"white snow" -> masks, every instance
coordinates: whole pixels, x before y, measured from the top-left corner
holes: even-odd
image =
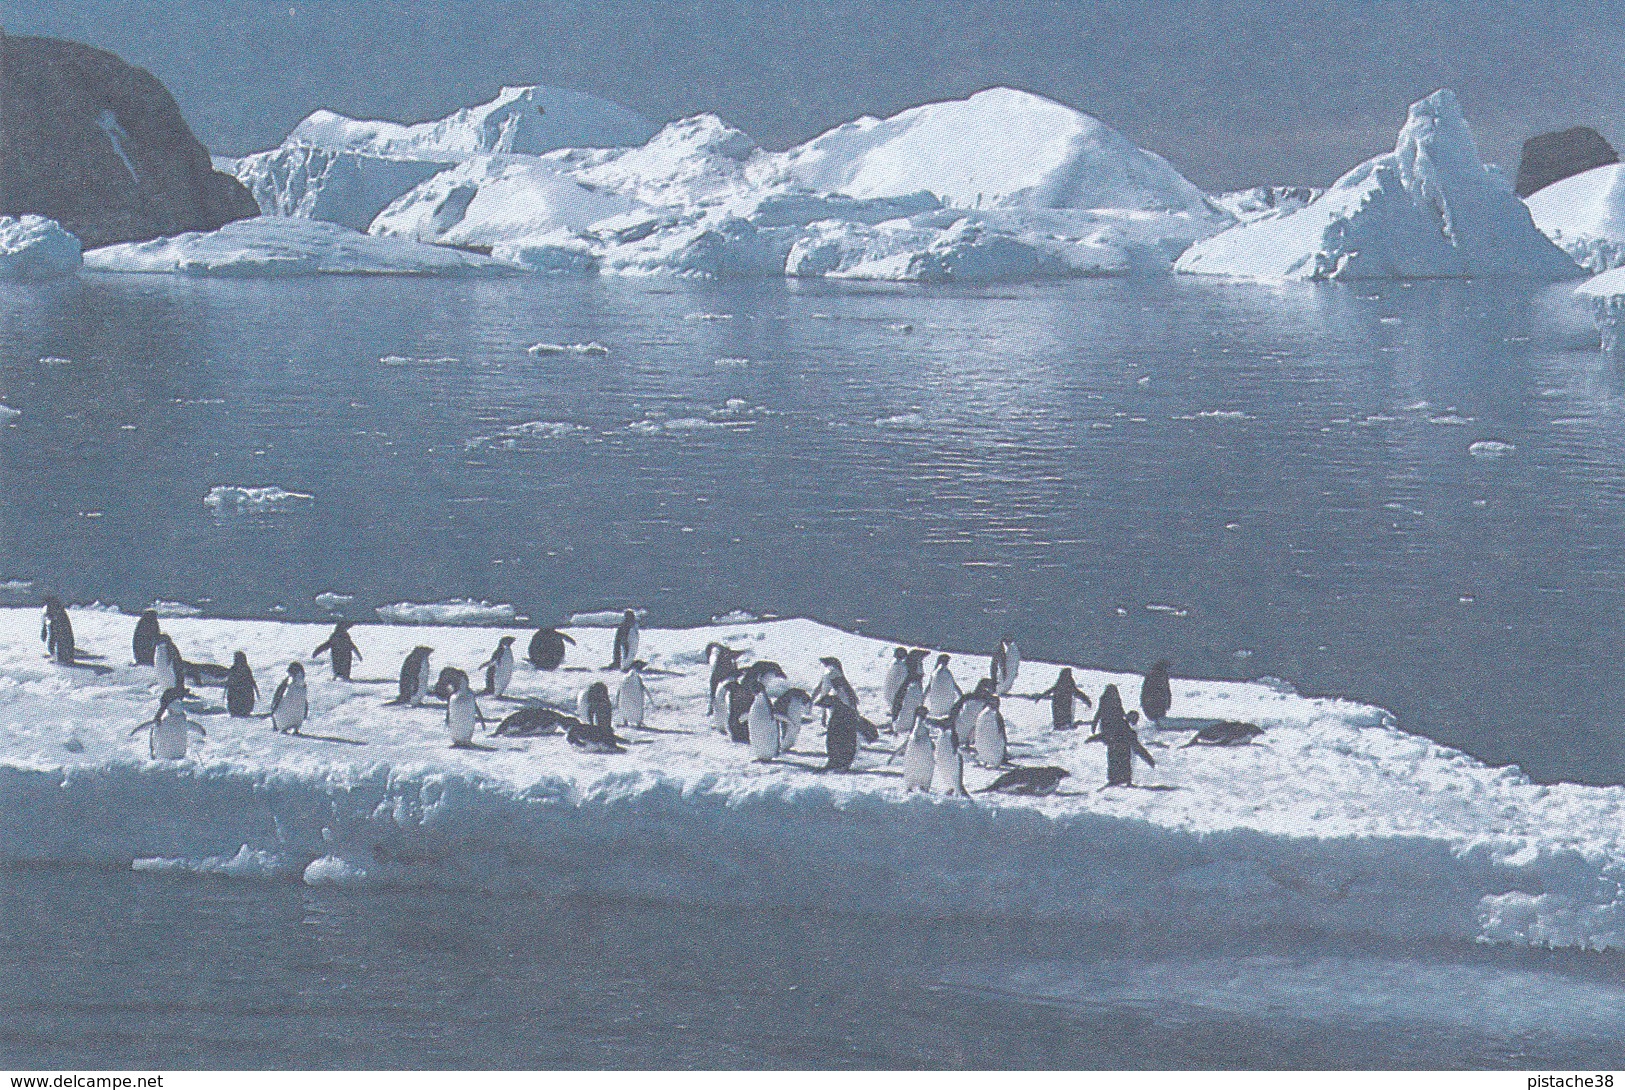
[[[41,216],[26,214],[20,217],[0,216],[0,280],[43,280],[72,273],[81,266],[81,249],[79,240],[55,221]]]
[[[495,604],[486,601],[463,598],[431,603],[401,602],[378,607],[375,612],[384,622],[401,625],[475,625],[497,623],[511,623],[517,619],[514,606],[505,603]]]
[[[1582,266],[1593,273],[1601,273],[1625,263],[1625,163],[1594,168],[1544,187],[1525,200],[1537,227]]]
[[[1243,224],[1191,246],[1176,262],[1175,271],[1269,281],[1450,277],[1518,277],[1556,280],[1579,274],[1572,261],[1536,229],[1529,212],[1496,169],[1484,165],[1452,91],[1442,89],[1412,105],[1393,152],[1374,157],[1343,176],[1323,195],[1297,212]]]
[[[117,273],[164,273],[196,276],[269,277],[346,274],[467,275],[509,272],[509,266],[479,255],[397,239],[378,238],[329,223],[306,219],[261,216],[229,223],[214,232],[194,232],[137,243],[118,244],[91,250],[83,256],[86,269]]]
[[[1261,219],[1276,218],[1301,209],[1319,197],[1325,191],[1319,188],[1303,186],[1263,185],[1241,190],[1209,195],[1212,202],[1243,223]]]
[[[1516,449],[1514,444],[1499,440],[1478,440],[1469,445],[1468,451],[1472,456],[1483,459],[1492,459],[1504,457],[1513,453]]]
[[[1399,729],[1381,709],[1239,682],[1174,680],[1175,717],[1240,719],[1266,728],[1256,745],[1182,748],[1187,730],[1143,731],[1158,767],[1136,769],[1137,782],[1164,790],[1102,790],[1105,754],[1081,732],[1051,733],[1045,704],[1012,698],[1004,703],[1015,764],[1061,766],[1073,774],[1052,797],[906,795],[884,747],[863,749],[853,775],[824,774],[817,725],[807,725],[799,749],[765,766],[709,728],[704,647],[712,640],[782,663],[792,682],[811,688],[823,654],[839,655],[869,717],[880,718],[880,692],[893,644],[798,619],[642,632],[650,730],[627,729],[628,753],[590,756],[558,737],[477,739],[491,750],[451,750],[441,708],[385,708],[400,661],[415,644],[433,647],[432,666],[475,667],[493,648],[503,629],[360,626],[353,633],[367,658],[357,677],[391,684],[344,684],[312,665],[310,738],[283,737],[258,720],[227,720],[207,689],[193,713],[209,729],[185,761],[153,762],[132,727],[151,715],[157,700],[151,669],[126,666],[132,618],[75,610],[79,641],[114,668],[107,676],[55,666],[40,654],[37,609],[0,612],[0,860],[74,862],[253,876],[304,875],[307,881],[510,890],[559,887],[731,906],[843,905],[846,909],[989,914],[1213,929],[1300,926],[1346,933],[1625,947],[1625,787],[1544,786]],[[245,649],[263,687],[325,638],[328,626],[183,618],[164,622],[189,661],[223,662]],[[510,693],[571,708],[579,689],[609,674],[610,630],[575,626],[564,670],[538,673],[522,662]],[[1139,677],[1074,667],[1079,686],[1094,694],[1114,682],[1132,706]],[[1058,664],[1023,663],[1021,690],[1037,691],[1053,681]],[[986,673],[985,657],[955,653],[961,686]],[[995,775],[972,765],[965,778],[974,793]],[[499,719],[518,703],[484,700],[486,718]]]
[[[232,159],[226,172],[232,174],[250,190],[263,215],[295,217],[328,221],[365,233],[375,216],[402,194],[446,168],[445,162],[398,159],[296,144]]]
[[[213,508],[263,511],[280,510],[314,498],[311,494],[287,490],[277,486],[228,486],[213,486],[203,499],[204,504]]]
[[[527,353],[534,356],[565,354],[592,355],[608,355],[610,350],[599,342],[592,342],[562,344],[547,342],[539,342],[528,347]]]
[[[477,155],[497,153],[538,154],[566,147],[611,147],[644,143],[653,133],[656,126],[630,109],[592,95],[563,88],[536,85],[504,87],[492,101],[464,109],[439,120],[410,125],[387,121],[355,120],[327,110],[318,110],[299,123],[284,142],[284,146],[304,145],[398,159],[456,162]]]

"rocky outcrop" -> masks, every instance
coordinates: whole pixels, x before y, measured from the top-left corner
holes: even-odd
[[[88,248],[191,231],[211,231],[230,221],[258,214],[258,206],[245,188],[232,177],[214,171],[206,148],[193,136],[171,95],[155,77],[107,52],[64,40],[6,36],[0,31],[0,214],[48,216],[76,235]]]
[[[1619,162],[1619,157],[1614,148],[1594,129],[1584,126],[1530,137],[1523,145],[1515,187],[1519,197],[1527,197],[1553,183],[1598,167]]]

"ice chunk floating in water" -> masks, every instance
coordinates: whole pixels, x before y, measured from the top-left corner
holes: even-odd
[[[384,621],[397,624],[439,625],[470,625],[511,622],[517,618],[514,606],[469,599],[453,599],[436,603],[420,603],[402,602],[378,607],[375,612]]]
[[[218,510],[238,510],[261,511],[283,510],[314,498],[311,494],[287,490],[277,486],[215,486],[205,495],[204,504]]]

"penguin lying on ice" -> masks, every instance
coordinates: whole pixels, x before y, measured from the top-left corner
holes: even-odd
[[[1223,721],[1202,727],[1183,748],[1199,745],[1222,746],[1250,745],[1253,739],[1265,733],[1263,729],[1253,724],[1234,721]]]
[[[987,786],[979,789],[979,793],[995,792],[1023,796],[1042,796],[1054,793],[1062,779],[1069,777],[1071,773],[1063,768],[1051,766],[1017,768],[1002,774]]]

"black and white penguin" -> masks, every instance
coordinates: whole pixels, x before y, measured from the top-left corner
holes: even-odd
[[[827,761],[823,771],[845,772],[850,770],[858,748],[858,738],[861,733],[870,742],[878,740],[878,731],[855,710],[830,694],[820,699],[819,705],[829,714],[826,735]]]
[[[1047,699],[1051,700],[1052,718],[1052,729],[1058,731],[1074,730],[1077,724],[1076,713],[1076,702],[1080,700],[1087,707],[1093,703],[1090,697],[1076,686],[1071,668],[1062,668],[1059,672],[1056,682],[1048,689],[1040,693],[1029,695],[1028,699],[1036,701]]]
[[[62,665],[76,665],[77,651],[72,625],[65,608],[58,597],[48,596],[44,599],[42,613],[41,640],[45,644],[47,656]]]
[[[803,689],[792,687],[777,697],[773,703],[773,710],[780,727],[780,752],[787,752],[792,749],[799,737],[800,730],[805,723],[813,702],[811,696]]]
[[[1263,735],[1264,730],[1256,725],[1237,721],[1223,721],[1202,726],[1182,749],[1200,745],[1221,746],[1234,746],[1251,744],[1252,740]]]
[[[316,659],[325,652],[330,653],[331,665],[335,678],[347,681],[351,680],[352,657],[355,661],[361,661],[363,657],[349,632],[353,622],[339,620],[328,638],[312,652],[311,659]]]
[[[225,686],[226,700],[229,716],[246,719],[251,716],[259,695],[256,682],[245,653],[239,650],[235,653]]]
[[[713,640],[706,648],[706,658],[711,668],[709,684],[708,715],[714,714],[718,690],[725,681],[739,676],[739,652]]]
[[[936,735],[934,752],[937,779],[941,782],[945,795],[963,797],[967,795],[963,780],[964,761],[957,732],[951,722]]]
[[[647,694],[641,671],[647,664],[641,660],[633,660],[615,693],[613,722],[616,726],[643,727]]]
[[[426,646],[417,646],[406,656],[400,671],[398,696],[386,706],[421,705],[428,694],[430,687],[432,649]]]
[[[883,699],[887,708],[891,707],[908,674],[908,649],[900,646],[895,648],[893,661],[889,667],[883,683]]]
[[[445,722],[453,748],[473,748],[473,739],[476,723],[484,727],[485,721],[470,686],[466,673],[460,673],[453,680],[453,688],[447,698]]]
[[[1019,673],[1021,662],[1019,648],[1011,635],[1005,634],[990,661],[990,677],[994,683],[995,691],[1001,696],[1009,694]]]
[[[619,753],[624,751],[613,729],[613,710],[607,686],[602,682],[593,682],[581,695],[578,704],[583,713],[576,722],[569,725],[567,740],[571,745],[593,753]]]
[[[531,639],[528,650],[528,659],[536,669],[549,671],[557,669],[564,661],[566,644],[574,646],[575,642],[572,638],[552,627],[544,627],[537,631]]]
[[[940,654],[925,691],[925,705],[931,716],[940,719],[948,715],[956,705],[963,693],[949,668],[950,655]]]
[[[184,686],[185,676],[185,663],[173,639],[166,634],[160,634],[154,649],[154,663],[155,679],[162,692],[167,692],[172,688]]]
[[[749,713],[757,695],[762,692],[760,685],[751,684],[743,678],[727,686],[728,700],[728,712],[727,727],[730,740],[739,744],[746,744],[750,742],[748,719]]]
[[[516,640],[514,636],[502,636],[490,659],[480,665],[479,669],[485,671],[485,684],[483,692],[486,695],[503,696],[512,678],[515,662],[512,646]]]
[[[733,690],[740,684],[736,678],[726,678],[720,684],[710,711],[713,729],[718,733],[726,736],[730,734],[731,713],[733,702]]]
[[[303,666],[297,661],[289,663],[286,675],[278,685],[269,714],[273,728],[283,734],[299,734],[308,713],[308,694]]]
[[[971,692],[961,697],[947,717],[963,744],[974,746],[975,728],[982,711],[987,707],[997,703],[998,699],[992,678],[981,678]]]
[[[561,728],[576,722],[575,718],[553,708],[545,706],[527,706],[512,713],[502,720],[492,732],[493,736],[530,737],[557,733]]]
[[[1019,767],[1003,773],[987,786],[979,789],[979,793],[994,792],[1025,796],[1041,796],[1053,794],[1063,779],[1072,775],[1068,770],[1054,766]]]
[[[467,682],[468,676],[465,671],[455,667],[447,666],[441,670],[434,684],[429,691],[433,696],[443,701],[449,700],[460,682]]]
[[[767,689],[772,696],[789,687],[786,673],[780,664],[771,660],[760,660],[745,667],[741,675],[741,683],[747,686]]]
[[[149,730],[149,753],[153,760],[180,760],[186,758],[190,733],[194,731],[201,736],[207,736],[204,728],[188,718],[182,705],[182,699],[190,694],[184,687],[178,685],[168,689],[162,694],[157,715],[153,719],[139,725],[131,732],[132,736],[143,730]]]
[[[1146,674],[1142,683],[1140,695],[1140,710],[1155,728],[1167,715],[1172,703],[1170,676],[1170,663],[1166,660],[1158,660]]]
[[[162,634],[158,615],[155,609],[147,609],[141,613],[134,630],[132,645],[135,665],[153,666],[155,648],[158,640]]]
[[[1121,697],[1116,685],[1111,684],[1103,691],[1090,725],[1095,729],[1087,741],[1105,743],[1107,750],[1107,786],[1132,786],[1133,757],[1138,756],[1153,768],[1156,762],[1140,741],[1133,727],[1138,718],[1138,713],[1124,711]]]
[[[771,700],[765,691],[758,688],[746,717],[747,734],[754,761],[765,763],[773,761],[779,755],[780,730],[778,722],[773,712]]]
[[[915,660],[911,654],[910,662],[911,666],[910,673],[894,697],[891,707],[890,734],[911,729],[916,709],[923,705],[924,697],[924,680],[922,675],[912,669]]]
[[[639,639],[639,626],[635,612],[631,609],[626,609],[615,633],[611,669],[622,670],[637,658]]]
[[[907,739],[897,752],[903,756],[905,792],[919,791],[930,793],[936,761],[935,748],[925,707],[921,706],[916,709],[912,728]]]
[[[1004,764],[1008,753],[1008,743],[1005,723],[997,704],[986,706],[978,716],[973,748],[977,762],[987,768],[996,768]]]
[[[810,696],[815,703],[825,695],[832,695],[854,709],[858,708],[858,698],[854,688],[846,677],[841,661],[833,656],[824,656],[819,661],[826,670]]]

